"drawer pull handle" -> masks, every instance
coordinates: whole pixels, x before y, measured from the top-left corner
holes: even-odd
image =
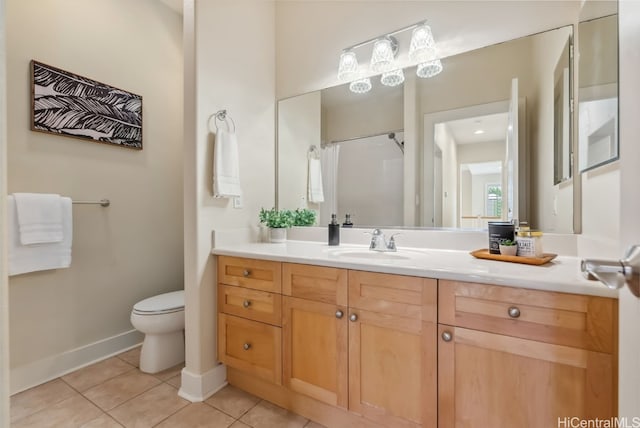
[[[512,318],[516,318],[520,317],[521,313],[518,307],[513,306],[508,309],[508,315]]]
[[[450,342],[452,339],[452,335],[450,332],[446,331],[444,331],[441,336],[444,342]]]
[[[249,300],[244,300],[242,305],[243,305],[244,308],[249,308],[251,305],[251,301]]]
[[[339,310],[337,310],[335,314],[335,315],[337,319],[342,319],[344,315],[343,311]]]
[[[351,314],[349,318],[351,322],[354,322],[358,320],[358,318],[357,314],[353,313],[354,314]]]
[[[249,343],[244,343],[243,348],[246,351],[250,349],[251,349],[251,344]]]
[[[247,269],[243,270],[243,276],[245,277],[249,277],[251,275],[251,271]]]

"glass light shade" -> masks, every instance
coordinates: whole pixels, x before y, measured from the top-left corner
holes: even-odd
[[[348,81],[352,80],[356,78],[358,74],[358,63],[357,58],[355,52],[351,51],[344,51],[340,57],[338,73],[338,78],[343,81]]]
[[[410,60],[414,62],[424,63],[433,60],[436,54],[435,49],[435,44],[431,30],[429,26],[424,24],[415,28],[413,31],[408,54]]]
[[[438,59],[424,63],[418,64],[416,73],[418,77],[425,78],[429,78],[434,76],[440,73],[443,69],[442,62]]]
[[[393,67],[394,59],[394,51],[392,42],[390,38],[378,39],[374,44],[370,64],[371,69],[376,72],[384,72],[389,70]]]
[[[372,86],[370,78],[363,78],[365,79],[360,79],[352,82],[350,83],[349,88],[352,92],[357,93],[365,93],[371,90]]]
[[[402,69],[398,69],[390,72],[383,73],[381,78],[381,82],[383,85],[393,87],[402,84],[405,80],[403,71]]]

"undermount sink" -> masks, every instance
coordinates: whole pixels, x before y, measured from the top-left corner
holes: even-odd
[[[398,252],[382,252],[378,251],[364,250],[337,249],[335,250],[330,250],[328,255],[337,257],[352,258],[364,259],[373,260],[409,260],[411,257],[402,254]]]

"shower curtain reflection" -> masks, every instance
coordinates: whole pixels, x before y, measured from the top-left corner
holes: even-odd
[[[328,144],[322,149],[323,181],[325,192],[325,202],[320,209],[320,225],[328,224],[331,213],[336,213],[341,221],[348,212],[356,226],[391,226],[403,223],[403,187],[404,161],[400,143],[404,140],[403,132],[395,132],[394,140],[386,133],[381,135]]]

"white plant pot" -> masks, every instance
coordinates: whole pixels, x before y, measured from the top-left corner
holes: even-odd
[[[517,252],[517,245],[508,246],[502,245],[499,246],[501,255],[505,255],[516,256]]]
[[[287,229],[285,228],[271,228],[269,229],[270,237],[270,242],[273,243],[282,243],[286,242],[286,235]]]

